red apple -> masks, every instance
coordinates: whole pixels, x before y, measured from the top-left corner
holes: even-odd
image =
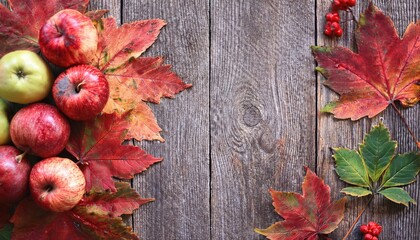
[[[109,96],[109,88],[107,80],[100,70],[92,66],[86,65],[79,65],[68,69],[60,75],[58,77],[55,81],[52,91],[53,97],[58,108],[67,116],[72,119],[81,121],[82,120],[87,120],[95,118],[102,110],[106,104]]]
[[[29,162],[19,150],[12,146],[2,145],[4,146],[0,146],[0,205],[17,203],[25,196],[28,191],[29,173],[30,175],[31,166]]]
[[[18,148],[24,151],[44,158],[54,156],[61,152],[64,148],[70,136],[70,126],[66,118],[53,106],[42,103],[35,103],[37,104],[32,104],[21,109],[15,114],[10,123],[10,133],[12,141],[16,146]]]
[[[71,160],[66,158],[52,157],[43,160],[35,164],[30,173],[29,184],[32,197],[37,204],[45,209],[57,212],[63,212],[72,209],[82,198],[85,192],[85,186],[86,184],[84,175],[78,166]]]
[[[63,67],[67,67],[78,64],[87,64],[91,62],[95,56],[98,42],[98,37],[96,29],[92,22],[89,18],[78,11],[69,9],[65,9],[55,14],[41,27],[39,35],[39,43],[42,54],[51,62],[56,65]]]

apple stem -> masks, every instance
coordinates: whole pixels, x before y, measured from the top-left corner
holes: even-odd
[[[29,151],[27,150],[21,154],[17,156],[16,156],[15,160],[16,158],[17,163],[20,163],[27,153]]]
[[[79,83],[76,87],[76,92],[80,92],[81,88],[85,83],[85,80],[83,80],[83,81]]]
[[[47,195],[48,195],[48,190],[47,192],[43,192],[40,196],[40,200],[44,200]]]
[[[81,165],[89,165],[88,162],[82,161],[84,160],[80,160],[75,163],[78,165],[80,164]]]

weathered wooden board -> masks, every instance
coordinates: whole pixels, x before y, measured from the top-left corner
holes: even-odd
[[[166,58],[166,62],[174,65],[174,69],[185,82],[195,85],[190,89],[177,96],[175,100],[163,100],[160,106],[152,106],[160,125],[163,130],[162,135],[166,140],[165,144],[154,143],[142,144],[148,151],[156,156],[162,156],[165,160],[134,179],[133,185],[143,196],[156,198],[155,202],[141,208],[134,216],[134,230],[139,233],[142,239],[210,239],[210,165],[209,153],[210,149],[209,118],[209,10],[207,1],[183,0],[163,1],[144,0],[140,1],[122,1],[122,22],[130,22],[140,19],[159,18],[164,19],[169,23],[163,30],[158,40],[146,54],[153,56],[161,55]]]
[[[399,152],[415,150],[414,143],[395,112],[390,108],[377,117],[356,122],[334,120],[331,115],[320,114],[319,109],[327,102],[337,97],[333,92],[322,85],[323,78],[314,72],[315,65],[309,47],[313,45],[342,45],[355,48],[354,37],[350,34],[355,26],[351,21],[346,24],[344,38],[330,41],[323,36],[324,16],[330,9],[330,0],[301,0],[297,1],[255,0],[91,0],[90,9],[111,9],[110,14],[122,23],[151,18],[162,18],[168,22],[156,43],[145,54],[149,56],[162,55],[180,76],[194,87],[178,95],[175,100],[163,100],[161,105],[151,105],[162,129],[166,143],[139,143],[149,152],[166,160],[136,177],[132,183],[143,197],[153,197],[157,200],[143,207],[127,220],[142,239],[182,240],[233,239],[265,239],[252,231],[255,227],[264,228],[281,219],[274,211],[268,189],[301,192],[301,183],[304,176],[303,165],[314,169],[331,186],[333,200],[343,196],[339,191],[345,186],[335,174],[330,148],[340,146],[356,149],[366,133],[382,116],[394,139],[399,141]],[[383,239],[420,239],[420,209],[416,204],[406,208],[376,197],[360,222],[379,221],[384,227]],[[376,4],[392,17],[401,35],[410,21],[420,18],[420,0],[375,0]],[[332,235],[332,239],[341,239],[367,200],[350,198],[344,220]],[[417,136],[420,136],[419,107],[401,110]],[[419,183],[404,188],[418,201],[420,195]],[[358,13],[366,8],[368,1],[359,0],[354,12]],[[361,239],[356,229],[348,239]]]
[[[334,171],[331,147],[345,147],[356,149],[363,138],[364,134],[368,132],[373,125],[378,123],[381,116],[384,122],[390,129],[392,137],[399,142],[398,151],[403,152],[416,150],[414,142],[396,113],[393,109],[389,108],[379,116],[372,119],[365,119],[355,122],[348,120],[335,120],[331,115],[323,114],[318,114],[318,164],[317,169],[320,176],[324,178],[326,182],[330,184],[333,198],[337,199],[343,195],[339,191],[346,185],[340,181]],[[407,208],[378,197],[371,202],[370,206],[356,226],[358,228],[361,224],[372,220],[381,223],[384,227],[384,231],[381,235],[382,239],[420,239],[420,211],[418,206],[412,205]],[[402,35],[409,23],[420,18],[420,0],[392,1],[382,0],[373,2],[393,19],[398,32]],[[317,44],[322,45],[343,45],[355,49],[354,36],[350,34],[355,26],[351,21],[345,25],[345,36],[338,41],[327,40],[322,33],[322,28],[325,21],[324,16],[329,10],[329,1],[317,1],[317,19],[318,33]],[[349,198],[344,220],[340,225],[338,230],[331,235],[333,239],[339,239],[343,237],[360,211],[367,202],[368,198],[361,199]],[[324,78],[318,75],[318,110],[329,101],[337,98],[336,94],[321,84]],[[408,119],[412,129],[415,129],[415,135],[420,136],[419,120],[420,112],[419,106],[410,109],[402,110],[403,115]],[[405,188],[415,200],[420,196],[420,189],[417,183]],[[359,13],[367,7],[369,1],[359,1],[354,13]],[[348,239],[362,239],[357,228]],[[348,13],[347,20],[351,18]]]
[[[299,192],[304,175],[303,166],[315,167],[316,83],[313,70],[314,66],[309,47],[315,43],[315,0],[297,1],[279,1],[275,0],[259,1],[236,0],[232,1],[216,0],[211,2],[211,76],[210,80],[211,118],[211,135],[212,239],[256,239],[261,238],[252,230],[256,227],[264,228],[280,219],[274,212],[268,190],[270,188]]]

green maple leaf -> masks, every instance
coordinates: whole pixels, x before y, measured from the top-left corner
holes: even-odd
[[[353,196],[361,197],[373,194],[380,194],[394,202],[408,206],[409,202],[415,203],[408,193],[400,187],[414,182],[416,177],[420,170],[420,154],[413,152],[402,154],[396,154],[397,143],[391,139],[388,129],[380,122],[366,135],[358,151],[344,148],[335,148],[333,156],[336,164],[336,171],[341,180],[355,186],[343,188],[341,192]]]
[[[13,225],[9,224],[7,224],[1,228],[0,229],[0,240],[7,240],[11,239],[12,229],[13,231]]]

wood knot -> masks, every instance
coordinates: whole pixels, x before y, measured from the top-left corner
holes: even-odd
[[[249,127],[253,127],[257,125],[261,122],[262,118],[262,115],[260,111],[257,107],[253,106],[250,106],[246,107],[244,112],[243,119],[244,123]]]

